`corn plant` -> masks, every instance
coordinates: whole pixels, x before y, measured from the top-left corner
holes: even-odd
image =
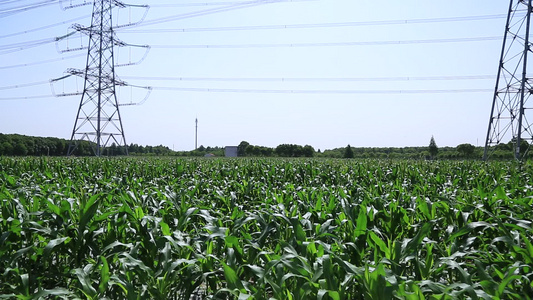
[[[377,299],[533,299],[533,189],[532,184],[533,166],[529,163],[519,166],[512,162],[483,162],[283,159],[35,158],[0,158],[0,299]]]

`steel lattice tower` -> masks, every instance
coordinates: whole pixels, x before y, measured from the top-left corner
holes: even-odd
[[[94,144],[93,148],[95,156],[100,156],[102,148],[114,143],[118,146],[124,146],[127,154],[127,146],[119,110],[119,104],[116,96],[115,85],[120,84],[115,78],[113,48],[115,44],[114,33],[112,25],[112,8],[121,3],[113,0],[94,0],[92,18],[90,28],[81,28],[89,37],[87,60],[86,67],[82,72],[84,77],[84,87],[77,115],[75,122],[67,155],[72,155],[78,146],[80,140],[87,140]]]
[[[531,50],[530,31],[532,8],[532,0],[521,0],[517,1],[511,0],[510,2],[504,37],[496,84],[485,145],[484,160],[488,159],[490,147],[503,142],[513,141],[515,159],[522,160],[521,146],[523,141],[527,141],[529,145],[533,140],[533,128],[528,117],[533,107],[528,107],[533,90],[529,76],[528,55]]]

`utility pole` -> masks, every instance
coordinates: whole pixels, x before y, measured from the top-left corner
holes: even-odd
[[[75,122],[67,155],[72,155],[79,145],[80,140],[86,140],[92,143],[94,154],[99,157],[102,153],[102,149],[111,144],[124,147],[127,155],[127,146],[120,114],[118,101],[116,95],[115,86],[124,84],[115,79],[115,66],[113,48],[118,41],[115,40],[112,24],[112,7],[121,6],[121,2],[110,0],[94,0],[91,25],[85,28],[78,26],[77,30],[83,32],[89,36],[89,41],[86,66],[84,70],[68,70],[73,75],[84,76],[84,88]]]
[[[521,150],[522,141],[528,141],[529,146],[533,140],[533,124],[528,122],[533,119],[531,112],[532,106],[528,106],[530,98],[533,92],[533,87],[528,76],[528,55],[532,48],[532,44],[530,40],[530,28],[532,9],[532,0],[510,0],[507,20],[505,30],[494,95],[485,144],[483,159],[488,160],[490,147],[505,142],[512,141],[514,149],[514,155],[517,160],[521,160],[524,154]]]
[[[198,120],[196,117],[195,124],[196,122],[195,131],[195,150],[197,149],[198,133]]]

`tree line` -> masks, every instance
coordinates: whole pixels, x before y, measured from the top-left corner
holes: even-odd
[[[37,137],[14,134],[0,134],[0,155],[11,156],[66,156],[70,144],[69,140],[52,137]],[[140,146],[136,144],[130,144],[127,150],[129,154],[146,155],[168,155],[175,152],[165,146]],[[89,156],[94,155],[94,144],[87,141],[78,141],[76,149],[73,154],[76,156]],[[110,146],[103,148],[101,152],[106,156],[112,156],[125,155],[126,151],[125,147],[120,147],[114,144]]]
[[[294,144],[280,144],[275,148],[271,148],[263,146],[250,145],[247,141],[242,141],[238,146],[238,156],[251,156],[270,157],[274,156],[281,157],[315,157],[315,150],[312,146],[308,145],[303,146]]]
[[[0,155],[27,156],[25,155],[38,156],[48,155],[51,156],[59,156],[66,155],[69,143],[63,139],[48,137],[34,137],[15,134],[0,134]]]
[[[269,147],[257,145],[253,145],[243,140],[237,147],[239,157],[307,157],[377,159],[481,159],[483,155],[483,147],[479,147],[469,144],[461,144],[456,147],[438,147],[432,136],[429,146],[425,147],[355,147],[349,146],[321,151],[320,149],[316,150],[311,145],[282,144],[275,147]],[[37,137],[14,134],[0,134],[0,155],[9,156],[66,156],[70,144],[69,140],[52,137]],[[179,156],[183,157],[224,156],[224,147],[204,147],[203,145],[192,151],[175,151],[163,145],[155,146],[144,146],[136,144],[129,144],[127,148],[113,145],[103,148],[101,152],[103,156],[117,156],[129,154],[135,156]],[[491,153],[491,159],[514,159],[513,142],[503,143],[493,147]],[[94,145],[87,141],[79,141],[73,156],[93,156]],[[521,146],[521,153],[526,153],[529,145],[524,140]],[[532,158],[531,151],[527,157]]]

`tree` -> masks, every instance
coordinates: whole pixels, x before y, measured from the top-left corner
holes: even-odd
[[[6,155],[13,155],[13,148],[12,144],[6,141],[6,142],[3,143],[3,154]]]
[[[438,146],[437,146],[433,136],[432,135],[428,149],[429,152],[432,159],[433,159],[437,156],[438,152]]]
[[[314,148],[313,147],[309,145],[306,145],[304,146],[302,151],[304,156],[307,157],[313,157],[315,152]]]
[[[237,154],[239,157],[246,156],[246,148],[250,145],[249,143],[245,141],[241,141],[241,142],[237,147]]]
[[[457,146],[457,152],[459,152],[461,156],[468,158],[472,156],[475,150],[475,146],[467,143],[463,144],[461,144]]]
[[[23,156],[27,154],[28,152],[28,150],[26,146],[23,142],[18,142],[15,145],[14,149],[13,147],[13,153],[14,155]]]
[[[348,144],[346,148],[345,149],[344,154],[344,158],[354,158],[354,153],[350,145]]]
[[[275,152],[277,156],[282,157],[287,157],[291,156],[291,149],[290,145],[286,144],[280,144],[275,148]]]
[[[245,155],[242,156],[257,156],[257,147],[252,145],[247,145],[245,149]]]

